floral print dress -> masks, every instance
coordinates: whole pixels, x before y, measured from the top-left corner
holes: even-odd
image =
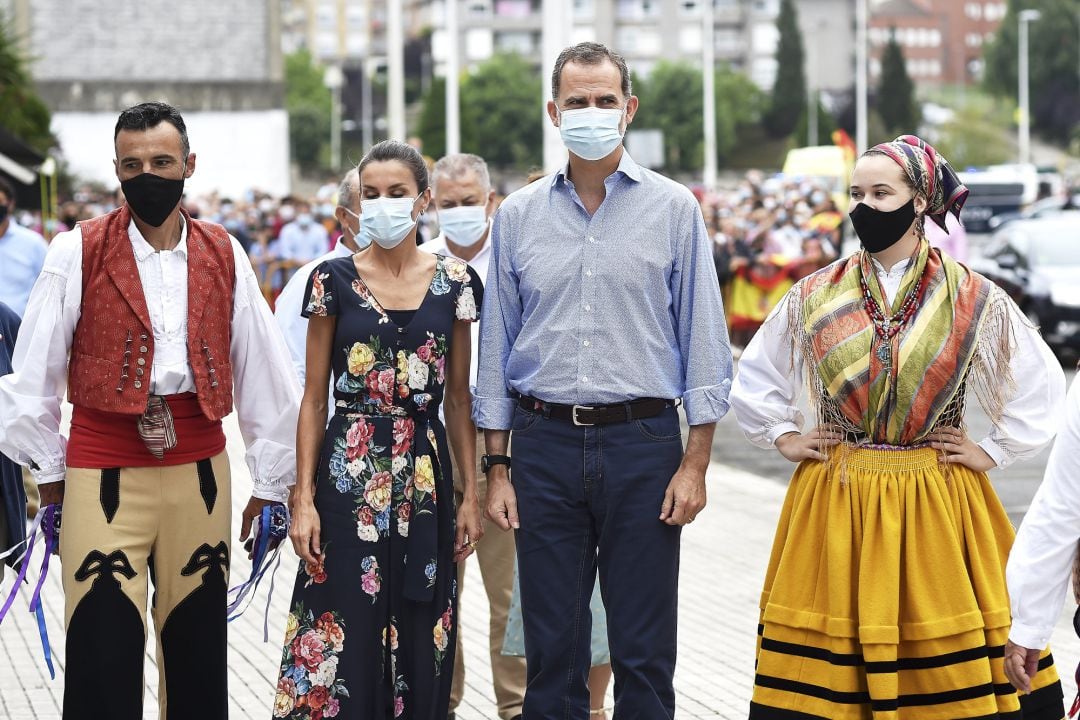
[[[456,521],[447,437],[437,413],[443,396],[454,322],[476,320],[483,287],[473,270],[459,260],[436,255],[436,268],[423,302],[403,327],[396,324],[358,275],[351,256],[323,262],[310,276],[304,316],[336,316],[332,363],[335,413],[326,429],[313,499],[320,518],[322,555],[319,565],[300,564],[292,599],[272,717],[300,720],[335,718],[443,720],[447,715],[453,664],[457,590],[453,548]]]

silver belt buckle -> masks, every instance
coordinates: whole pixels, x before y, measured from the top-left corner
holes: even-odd
[[[572,421],[575,426],[587,427],[588,426],[593,426],[597,423],[588,423],[579,421],[578,416],[578,410],[584,410],[588,411],[597,409],[593,406],[574,405],[572,408]]]

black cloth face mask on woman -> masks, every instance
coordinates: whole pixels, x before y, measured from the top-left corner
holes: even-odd
[[[901,239],[916,219],[914,197],[904,205],[892,211],[880,211],[860,202],[849,214],[854,229],[864,248],[871,253],[877,253],[886,250]]]

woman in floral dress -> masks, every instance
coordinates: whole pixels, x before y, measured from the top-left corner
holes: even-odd
[[[363,228],[374,243],[356,255],[323,262],[311,276],[304,315],[309,317],[306,385],[297,434],[298,481],[291,497],[291,540],[302,560],[293,594],[273,712],[275,718],[314,720],[334,718],[441,720],[447,716],[457,618],[455,563],[467,557],[483,532],[474,476],[464,478],[465,500],[455,513],[447,436],[463,468],[474,467],[475,429],[470,418],[468,378],[471,348],[468,323],[475,320],[483,286],[465,262],[421,252],[416,245],[416,220],[431,200],[426,167],[419,153],[405,144],[389,141],[374,146],[359,165]],[[327,427],[329,372],[334,374],[334,413]],[[439,420],[439,408],[445,399],[446,428]]]

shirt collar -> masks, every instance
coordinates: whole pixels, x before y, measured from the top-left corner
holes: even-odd
[[[148,243],[139,230],[133,219],[129,223],[128,230],[137,262],[143,262],[156,252],[158,251]],[[186,242],[187,238],[187,229],[185,220],[182,214],[180,215],[181,231],[181,236],[178,244],[171,252],[177,253],[181,259],[186,260],[187,256]]]
[[[462,260],[450,250],[446,237],[441,231],[433,241],[434,247],[431,249],[438,254],[444,254],[457,259]],[[478,258],[486,253],[490,252],[492,233],[493,218],[489,218],[488,223],[488,232],[482,247],[472,259],[474,261]]]
[[[635,182],[641,182],[643,174],[640,166],[634,161],[624,146],[621,159],[615,172],[609,178],[609,179],[621,173],[624,176]],[[569,170],[569,160],[557,172],[553,174],[551,183],[553,188],[568,180]]]
[[[911,257],[908,257],[895,263],[891,268],[886,268],[875,258],[871,258],[875,269],[878,274],[893,275],[898,273],[902,275],[907,269],[911,261]]]
[[[342,240],[343,236],[338,238],[332,252],[335,257],[344,256],[351,256],[353,252]]]

